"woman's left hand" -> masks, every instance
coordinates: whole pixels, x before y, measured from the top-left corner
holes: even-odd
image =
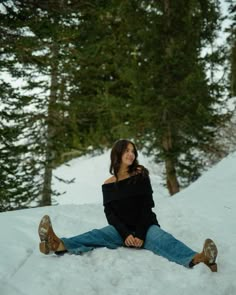
[[[136,237],[134,239],[135,247],[140,248],[141,248],[144,242],[144,241]]]

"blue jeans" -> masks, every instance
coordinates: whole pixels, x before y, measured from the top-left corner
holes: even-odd
[[[197,252],[194,251],[165,231],[156,225],[152,225],[148,230],[146,236],[145,242],[143,248],[151,251],[155,254],[159,255],[166,258],[171,261],[175,262],[186,267],[189,267],[189,264]],[[113,226],[109,225],[101,229],[95,229],[80,235],[69,238],[61,238],[67,251],[70,253],[79,255],[86,252],[93,250],[94,248],[105,247],[111,249],[115,249],[119,247],[124,246],[123,240],[117,230]]]

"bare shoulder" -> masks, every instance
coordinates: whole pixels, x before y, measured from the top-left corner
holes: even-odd
[[[113,176],[104,181],[104,184],[112,183],[116,181],[116,180],[115,176]]]

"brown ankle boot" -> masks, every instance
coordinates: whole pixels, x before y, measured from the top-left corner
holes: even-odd
[[[44,253],[45,254],[49,254],[51,250],[52,251],[57,251],[61,242],[61,241],[56,235],[53,230],[50,218],[48,215],[45,215],[41,220],[38,229],[39,236],[41,241],[39,245],[40,252]]]
[[[216,260],[218,252],[218,250],[213,240],[209,239],[206,239],[204,244],[203,249],[204,258],[205,258],[203,262],[209,267],[212,272],[217,272],[217,265]]]
[[[201,262],[208,266],[212,272],[217,272],[217,266],[216,259],[218,252],[217,248],[214,242],[210,239],[206,239],[204,243],[202,252],[195,255],[191,263],[193,266]]]

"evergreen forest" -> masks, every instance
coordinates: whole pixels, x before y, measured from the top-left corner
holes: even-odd
[[[236,148],[236,122],[232,120],[233,112],[229,105],[236,93],[236,4],[234,0],[149,0],[122,0],[2,0],[0,4],[0,190],[0,212],[37,206],[51,205],[58,192],[52,190],[53,170],[70,159],[84,155],[101,153],[112,145],[117,139],[128,138],[135,142],[140,150],[153,157],[154,161],[163,165],[165,173],[163,177],[171,197],[197,179],[208,165],[214,164]],[[227,4],[227,12],[222,11],[222,4]],[[226,37],[224,42],[219,42],[222,35]]]

